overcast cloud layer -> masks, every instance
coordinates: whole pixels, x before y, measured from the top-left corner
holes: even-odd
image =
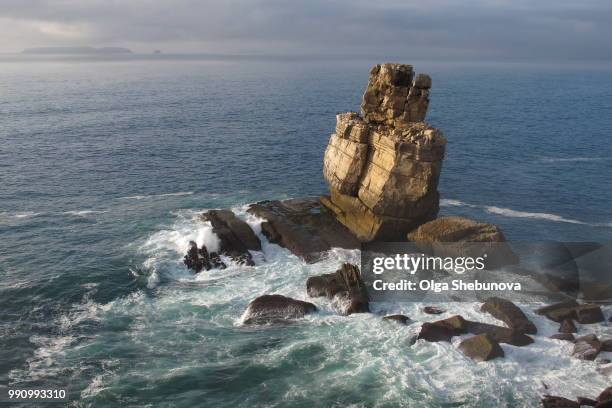
[[[50,46],[126,46],[137,52],[148,53],[157,48],[167,53],[209,53],[287,55],[392,56],[411,54],[421,58],[535,59],[540,60],[612,60],[612,0],[424,0],[420,1],[404,0],[233,0],[227,1],[167,0],[0,0],[0,52],[18,52],[27,47]]]

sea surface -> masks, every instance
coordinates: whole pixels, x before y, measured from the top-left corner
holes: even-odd
[[[248,302],[259,294],[278,293],[306,300],[305,283],[308,276],[332,271],[344,260],[360,260],[357,251],[334,250],[323,262],[309,266],[264,238],[263,252],[255,254],[257,265],[193,274],[181,264],[189,239],[204,243],[214,239],[209,227],[196,219],[204,209],[232,207],[257,229],[260,221],[247,216],[244,205],[259,200],[318,195],[327,190],[322,177],[322,156],[338,112],[357,110],[373,61],[82,61],[0,62],[0,383],[18,387],[67,387],[74,407],[285,407],[289,406],[534,407],[542,394],[593,397],[612,382],[595,364],[572,359],[571,344],[547,339],[558,327],[525,309],[541,330],[534,345],[522,348],[503,345],[507,357],[479,365],[465,358],[452,343],[410,343],[420,325],[394,326],[374,315],[337,316],[329,303],[316,299],[321,311],[293,325],[243,328],[239,321]],[[428,121],[443,131],[449,141],[440,184],[443,214],[463,215],[499,225],[510,240],[610,241],[612,233],[612,70],[602,68],[520,64],[425,62],[405,60],[434,78]],[[375,312],[404,313],[419,321],[432,320],[415,304],[375,305]],[[448,304],[449,310],[480,321],[495,322],[471,304]]]

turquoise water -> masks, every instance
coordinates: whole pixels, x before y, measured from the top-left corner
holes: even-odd
[[[325,191],[320,162],[337,112],[357,110],[371,62],[330,63],[294,62],[133,61],[129,62],[37,63],[0,63],[0,382],[23,387],[47,386],[68,387],[75,406],[360,406],[534,406],[547,385],[551,394],[594,396],[611,381],[592,364],[569,359],[569,345],[546,339],[557,327],[532,315],[542,333],[534,345],[524,349],[505,347],[507,358],[487,364],[473,364],[457,352],[455,345],[410,343],[419,326],[398,327],[371,315],[338,317],[326,302],[315,301],[322,311],[296,324],[279,327],[245,328],[238,323],[248,301],[261,294],[275,292],[304,299],[306,277],[334,270],[342,260],[359,260],[356,252],[336,251],[320,264],[307,266],[281,248],[265,243],[255,268],[235,266],[194,276],[180,263],[189,240],[210,240],[211,231],[194,217],[206,208],[233,207],[246,219],[243,205],[257,200],[319,194]],[[413,62],[418,72],[429,72],[434,79],[428,121],[443,130],[449,142],[440,185],[443,213],[463,215],[499,224],[511,240],[610,240],[612,229],[612,145],[612,81],[609,70],[545,66]],[[433,320],[413,304],[375,306],[377,311],[404,312],[416,320]],[[463,316],[490,322],[470,305],[448,305]]]

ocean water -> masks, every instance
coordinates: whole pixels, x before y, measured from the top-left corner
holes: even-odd
[[[0,384],[24,387],[50,386],[70,388],[71,406],[237,407],[286,406],[533,407],[544,393],[594,397],[612,380],[598,365],[569,358],[571,344],[547,339],[558,327],[525,309],[541,331],[533,345],[521,349],[504,345],[506,358],[478,365],[460,355],[454,344],[411,342],[420,325],[402,326],[385,323],[376,315],[337,316],[328,302],[316,299],[320,312],[287,326],[243,327],[239,321],[248,302],[259,294],[278,293],[306,300],[306,277],[332,271],[344,260],[359,260],[357,251],[333,251],[323,262],[309,266],[262,237],[263,251],[254,255],[258,265],[192,274],[181,263],[188,241],[215,242],[209,227],[195,219],[203,209],[232,207],[257,229],[261,221],[247,216],[244,205],[258,200],[322,194],[326,189],[321,174],[323,152],[339,111],[357,110],[372,61],[328,62],[284,61],[0,62]],[[418,72],[429,72],[434,79],[428,121],[444,131],[449,142],[440,185],[443,214],[463,215],[498,224],[510,240],[610,241],[612,230],[612,77],[609,69],[540,65],[413,62]],[[375,304],[376,312],[404,313],[419,321],[434,320],[414,304]],[[472,304],[448,304],[449,310],[477,320],[495,323]],[[584,330],[612,334],[610,325]]]

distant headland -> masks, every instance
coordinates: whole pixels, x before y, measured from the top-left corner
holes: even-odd
[[[27,48],[22,51],[22,54],[33,54],[56,55],[98,55],[102,54],[106,55],[119,54],[130,54],[134,53],[130,49],[119,47],[101,47],[99,48],[86,46],[84,47],[43,47]]]

